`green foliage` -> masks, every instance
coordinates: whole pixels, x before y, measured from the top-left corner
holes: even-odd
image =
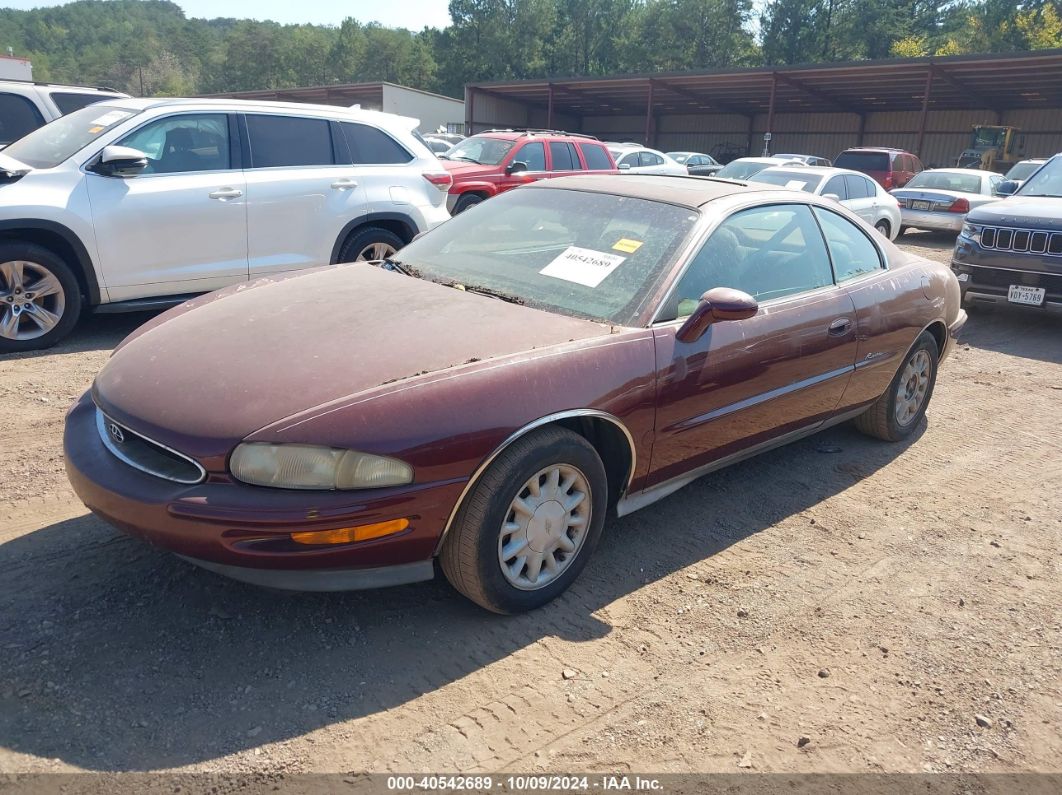
[[[166,0],[79,0],[61,6],[23,11],[0,8],[0,45],[32,60],[36,79],[112,86],[133,94],[176,95],[384,80],[460,96],[466,82],[537,77],[671,71],[739,66],[1039,49],[1062,46],[1062,0],[772,0],[757,4],[759,25],[753,25],[753,0],[450,0],[451,25],[444,29],[392,29],[348,18],[338,26],[294,25],[231,19],[188,19],[179,6]]]

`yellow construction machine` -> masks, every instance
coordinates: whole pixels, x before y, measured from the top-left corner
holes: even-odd
[[[999,126],[977,125],[973,129],[970,146],[962,152],[957,161],[957,167],[989,170],[1004,173],[1017,162],[1025,158],[1025,137],[1018,128],[1007,126]]]

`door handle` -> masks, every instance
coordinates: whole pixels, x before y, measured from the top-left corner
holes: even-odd
[[[844,336],[851,330],[853,323],[848,317],[840,317],[831,322],[828,328],[828,334],[831,336]]]
[[[331,188],[338,190],[350,190],[358,187],[358,182],[352,179],[341,179],[331,183]]]
[[[209,198],[224,201],[230,199],[240,198],[243,194],[241,190],[233,188],[226,188],[228,187],[219,189],[208,194]]]

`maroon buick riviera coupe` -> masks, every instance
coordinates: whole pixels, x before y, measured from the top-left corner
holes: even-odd
[[[573,583],[601,537],[606,514],[624,515],[662,498],[707,472],[846,420],[882,440],[901,440],[920,425],[940,366],[965,320],[956,279],[946,266],[903,253],[839,204],[807,194],[698,177],[582,176],[538,182],[492,199],[442,225],[382,263],[356,263],[258,282],[203,296],[157,317],[125,340],[68,416],[64,443],[70,481],[85,504],[106,520],[213,571],[255,584],[289,589],[340,590],[431,579],[436,560],[457,590],[490,610],[509,614],[543,605]]]

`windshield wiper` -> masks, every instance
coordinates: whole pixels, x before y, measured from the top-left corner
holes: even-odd
[[[394,271],[406,276],[415,277],[417,275],[413,269],[400,261],[390,258],[388,258],[381,261],[378,266],[383,270]]]
[[[483,164],[475,158],[468,157],[463,155],[455,155],[446,159],[461,160],[471,162],[477,164]]]
[[[452,282],[445,285],[463,291],[477,294],[505,301],[513,304],[524,305],[524,300],[522,298],[481,286],[467,285],[456,282]]]
[[[1062,198],[1062,194],[1038,193],[1023,193],[1021,194],[1012,194],[1015,195],[1019,195],[1023,197],[1053,198]]]

